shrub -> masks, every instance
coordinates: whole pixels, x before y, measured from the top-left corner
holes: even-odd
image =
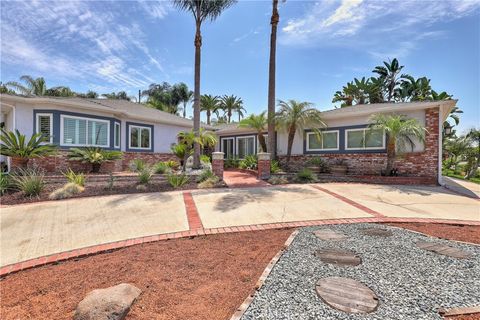
[[[200,157],[200,161],[204,163],[211,163],[210,157],[207,155],[201,155]]]
[[[3,195],[8,189],[10,185],[10,180],[8,175],[3,173],[0,173],[0,195]]]
[[[152,169],[148,166],[142,169],[138,174],[139,183],[142,184],[148,184],[151,180],[153,173]]]
[[[99,171],[102,163],[122,158],[122,152],[118,151],[110,151],[104,150],[98,147],[87,147],[85,148],[74,148],[70,149],[68,156],[70,160],[80,161],[83,163],[88,163],[92,165],[92,169],[91,171],[95,173]]]
[[[159,174],[163,174],[170,170],[170,168],[165,164],[167,163],[162,162],[158,162],[153,166],[154,173]]]
[[[239,167],[242,169],[249,169],[253,170],[257,169],[257,157],[254,155],[249,155],[239,162]]]
[[[273,176],[268,181],[270,184],[274,185],[287,184],[289,181],[284,177],[277,176]]]
[[[189,176],[188,176],[184,174],[169,174],[167,178],[168,181],[171,186],[176,189],[181,187],[188,183],[190,179]]]
[[[110,190],[112,190],[114,186],[115,178],[112,173],[109,173],[109,178],[106,186],[105,189]]]
[[[143,170],[146,166],[146,164],[144,160],[140,159],[135,159],[131,161],[130,161],[128,165],[130,171],[135,172],[139,172]]]
[[[276,160],[272,160],[270,166],[270,172],[273,173],[277,173],[281,171],[281,168],[278,161]]]
[[[207,188],[214,188],[217,184],[219,182],[219,178],[216,176],[212,176],[203,181],[198,184],[198,188],[202,189]]]
[[[210,178],[215,177],[216,177],[214,173],[210,169],[206,169],[201,172],[196,179],[196,182],[199,183],[200,183]]]
[[[166,166],[173,170],[177,169],[179,167],[179,163],[173,160],[169,160],[164,162]]]
[[[37,168],[28,168],[26,169],[19,169],[14,173],[12,175],[12,185],[17,189],[23,192],[25,196],[31,197],[39,195],[45,186],[44,177],[44,172]]]
[[[55,190],[49,195],[49,199],[54,200],[66,199],[76,194],[80,193],[84,191],[83,187],[75,183],[70,182],[66,184],[61,188]]]
[[[316,180],[316,176],[315,175],[311,170],[307,168],[303,168],[297,173],[295,179],[297,182],[304,183],[308,183],[313,182]]]
[[[316,156],[309,159],[307,163],[312,166],[316,166],[319,167],[320,171],[323,172],[327,172],[328,170],[328,164],[325,160],[320,157]]]
[[[70,167],[66,172],[62,173],[66,178],[68,182],[77,184],[78,185],[83,187],[85,184],[85,174],[81,173],[75,173]]]
[[[238,158],[234,158],[230,157],[224,161],[224,167],[227,168],[235,168],[239,167],[239,162]]]

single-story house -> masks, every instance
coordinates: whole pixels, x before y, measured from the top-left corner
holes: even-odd
[[[151,162],[163,161],[176,159],[170,151],[171,145],[177,142],[178,132],[192,130],[194,121],[125,100],[67,98],[45,97],[27,97],[2,94],[0,98],[0,124],[8,131],[17,129],[28,137],[34,133],[42,132],[50,137],[50,142],[59,146],[60,150],[58,156],[38,159],[34,159],[33,162],[51,172],[61,172],[72,166],[72,162],[67,161],[67,150],[73,147],[95,146],[110,150],[116,150],[124,152],[123,160],[112,163],[103,167],[102,171],[119,170],[124,170],[132,159],[139,158]]]
[[[442,147],[442,137],[443,123],[456,103],[456,99],[443,101],[415,102],[407,103],[358,105],[350,107],[335,109],[322,112],[324,121],[327,125],[320,140],[309,127],[296,134],[292,149],[291,165],[299,168],[304,167],[309,157],[318,156],[326,160],[331,164],[341,159],[348,165],[348,173],[352,175],[379,175],[386,164],[386,132],[378,132],[366,135],[371,115],[378,113],[395,113],[417,119],[428,131],[424,143],[416,141],[414,149],[407,152],[397,159],[395,166],[399,170],[399,174],[407,176],[424,177],[428,183],[441,183]],[[256,131],[244,128],[240,128],[235,124],[228,124],[218,129],[216,133],[220,139],[215,151],[224,152],[226,158],[243,158],[247,155],[256,154],[260,149]],[[285,162],[287,149],[287,132],[277,131],[276,136],[277,155],[280,162]],[[268,136],[265,129],[266,141]]]

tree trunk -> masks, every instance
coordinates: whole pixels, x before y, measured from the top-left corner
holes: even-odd
[[[297,127],[293,126],[289,128],[288,136],[287,151],[286,168],[288,172],[289,169],[289,165],[291,156],[291,152],[294,140],[296,129],[296,128]]]
[[[269,74],[268,97],[268,152],[270,152],[272,159],[276,158],[276,147],[275,124],[275,90],[276,82],[275,84],[276,72],[276,45],[277,27],[279,22],[278,5],[278,0],[273,0],[272,6],[271,27],[270,49],[269,66]]]
[[[267,152],[267,147],[266,145],[265,138],[262,132],[258,132],[258,138],[262,151],[263,152]]]
[[[210,121],[211,115],[211,114],[210,110],[208,110],[206,111],[207,119],[207,124],[210,125],[211,123],[211,119]]]
[[[194,89],[193,120],[194,124],[193,127],[195,135],[198,139],[199,135],[200,125],[200,91],[201,51],[202,39],[200,27],[201,27],[200,21],[196,23],[196,32],[194,44],[195,46],[195,58],[194,81]],[[197,141],[194,144],[194,154],[193,161],[194,159],[193,168],[200,168],[200,145]]]
[[[183,117],[186,118],[186,108],[187,104],[184,100],[183,105],[184,105],[183,112]]]
[[[232,114],[230,110],[227,112],[228,122],[229,123],[230,123]]]
[[[393,167],[394,162],[396,157],[396,146],[395,141],[389,141],[387,147],[387,163],[385,171],[385,176],[389,176],[391,171]]]

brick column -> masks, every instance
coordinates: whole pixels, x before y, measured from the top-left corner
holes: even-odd
[[[212,169],[213,173],[221,179],[223,180],[224,164],[224,153],[222,152],[213,152],[212,155]]]
[[[270,161],[270,153],[259,153],[257,154],[258,160],[258,179],[266,180],[270,178],[270,170],[271,166]]]

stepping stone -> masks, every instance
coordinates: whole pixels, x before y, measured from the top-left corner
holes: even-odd
[[[459,259],[466,259],[470,257],[470,254],[460,249],[452,247],[442,244],[423,241],[421,241],[416,243],[416,246],[422,249],[434,252],[439,254],[448,256],[453,257]]]
[[[316,291],[320,298],[328,305],[338,310],[350,313],[366,314],[375,311],[378,305],[378,299],[375,293],[369,288],[360,282],[350,278],[334,277],[329,277],[318,280],[316,284]]]
[[[363,229],[362,232],[363,234],[371,236],[385,237],[389,237],[393,235],[393,233],[389,230],[377,228],[370,228],[368,229]]]
[[[355,266],[360,265],[362,261],[360,257],[359,257],[353,252],[347,250],[331,249],[322,249],[315,252],[315,256],[320,258],[320,260],[326,263],[339,265],[344,266]]]
[[[322,240],[334,240],[332,241],[344,240],[348,238],[342,233],[335,231],[331,229],[321,229],[314,232],[315,236]]]

